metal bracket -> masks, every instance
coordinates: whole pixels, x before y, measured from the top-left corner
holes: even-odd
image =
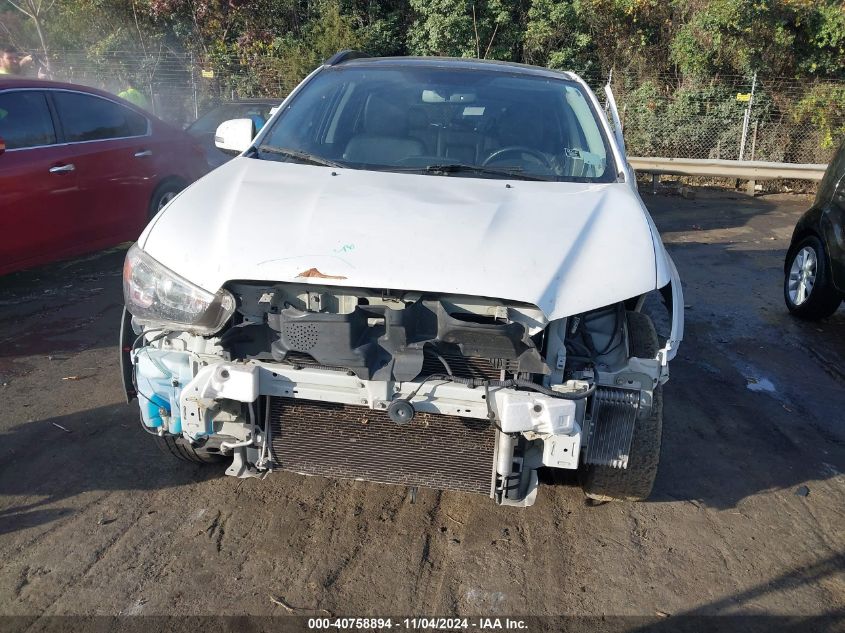
[[[232,464],[226,469],[225,474],[239,478],[246,478],[261,477],[264,475],[246,461],[246,448],[240,447],[234,451]]]

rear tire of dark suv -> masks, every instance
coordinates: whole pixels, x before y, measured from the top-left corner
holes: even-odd
[[[838,309],[843,297],[832,285],[827,256],[823,242],[815,236],[810,235],[797,242],[789,249],[786,260],[784,279],[784,300],[789,311],[796,316],[808,320],[817,320],[831,315]]]

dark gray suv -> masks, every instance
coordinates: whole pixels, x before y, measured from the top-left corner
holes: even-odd
[[[837,310],[845,295],[845,141],[843,141],[825,173],[813,205],[799,220],[794,231],[785,262],[784,295],[786,304],[791,313],[799,317],[813,320],[829,316]]]

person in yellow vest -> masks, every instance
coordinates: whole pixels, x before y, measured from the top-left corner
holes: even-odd
[[[149,102],[143,93],[142,93],[130,84],[127,88],[118,94],[119,97],[124,99],[135,105],[144,109],[149,110]]]

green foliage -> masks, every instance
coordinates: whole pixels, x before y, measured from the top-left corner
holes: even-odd
[[[840,2],[820,2],[807,18],[803,28],[796,35],[796,43],[800,48],[796,57],[796,67],[799,75],[810,74],[822,76],[841,75],[845,59],[845,6]]]
[[[409,0],[415,16],[408,38],[409,49],[413,54],[498,59],[517,59],[522,37],[521,18],[524,8],[520,2],[504,0]]]
[[[470,0],[411,0],[411,6],[417,16],[409,35],[409,49],[415,55],[442,55],[458,57],[473,57],[478,56],[474,33],[472,15],[469,10],[473,4]]]
[[[689,4],[686,0],[674,0],[675,7],[682,19],[670,42],[671,58],[684,74],[703,76],[719,73],[745,74],[758,71],[777,76],[795,76],[818,73],[842,75],[845,58],[845,7],[840,0],[711,0]]]
[[[205,67],[213,69],[217,80],[217,89],[224,94],[235,93],[242,97],[266,95],[283,96],[323,61],[339,50],[347,48],[362,48],[366,42],[363,32],[358,28],[352,16],[342,12],[340,4],[337,0],[323,0],[311,3],[313,17],[293,30],[297,25],[289,24],[290,30],[274,37],[268,32],[250,32],[230,41],[216,40],[198,54]]]
[[[589,25],[582,17],[583,12],[580,0],[569,2],[560,2],[553,0],[534,0],[528,11],[528,18],[525,33],[525,58],[528,63],[559,69],[565,69],[586,73],[595,68],[595,50],[594,41],[589,29]]]
[[[403,55],[406,51],[404,26],[401,15],[394,13],[384,17],[378,18],[363,26],[360,31],[360,35],[362,43],[362,50],[371,51],[375,54],[386,56]]]
[[[845,135],[845,86],[834,84],[825,83],[814,85],[808,93],[799,101],[794,110],[793,115],[796,122],[811,122],[819,133],[821,138],[821,148],[832,149]]]
[[[158,46],[193,51],[199,59],[233,55],[246,59],[260,52],[289,57],[287,74],[297,78],[338,47],[357,46],[376,55],[417,54],[504,59],[575,70],[589,75],[604,76],[613,68],[647,79],[672,74],[688,77],[708,77],[720,74],[747,75],[757,70],[770,76],[845,78],[845,4],[840,0],[63,0],[52,5],[42,20],[51,50],[88,50],[96,58],[111,51],[138,51],[147,56]],[[40,45],[32,24],[5,0],[0,0],[0,39],[33,49]]]
[[[200,101],[229,96],[283,95],[327,57],[344,48],[356,48],[374,55],[441,55],[510,60],[579,72],[593,85],[604,83],[612,69],[632,153],[690,155],[692,145],[724,158],[736,157],[744,106],[736,101],[735,92],[748,92],[750,76],[757,71],[760,78],[751,119],[765,121],[772,133],[757,142],[767,157],[811,156],[845,133],[845,87],[821,80],[845,80],[845,3],[841,0],[60,0],[51,5],[47,0],[39,25],[50,49],[52,66],[62,70],[61,77],[118,90],[132,83],[149,93],[175,90],[183,101],[196,84]],[[5,0],[0,0],[0,44],[12,43],[36,53],[43,48],[35,23]],[[813,84],[806,93],[778,92],[775,77]],[[198,79],[200,70],[214,70],[214,78]]]

